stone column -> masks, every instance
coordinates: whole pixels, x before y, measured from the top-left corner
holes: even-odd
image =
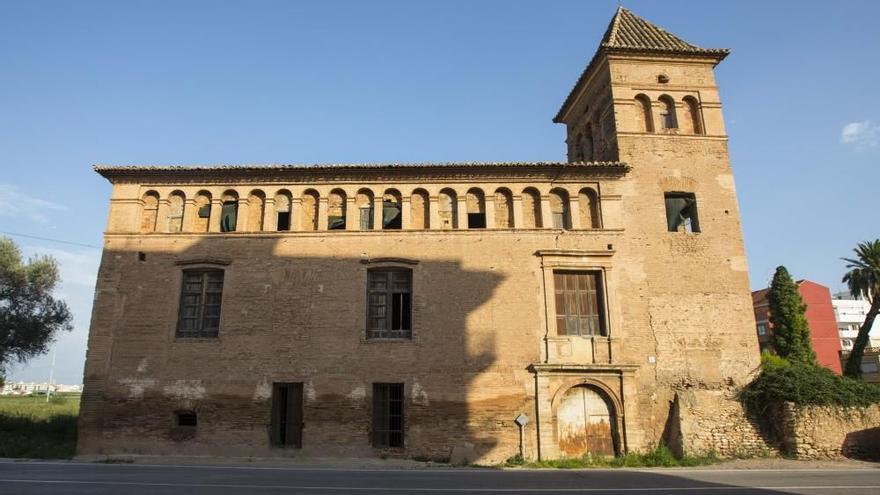
[[[210,217],[209,221],[209,232],[220,232],[222,205],[222,198],[213,198],[210,203],[211,209]]]
[[[554,228],[552,212],[551,211],[549,195],[542,194],[540,198],[541,204],[542,228]]]
[[[249,231],[248,219],[249,211],[249,206],[248,197],[238,198],[238,208],[236,216],[235,232],[245,232]]]
[[[318,223],[317,230],[321,231],[328,230],[328,197],[324,196],[321,196],[318,201],[317,208]]]
[[[374,198],[374,213],[373,230],[382,230],[383,226],[383,195],[379,195]]]
[[[524,225],[522,203],[522,195],[514,195],[512,199],[513,205],[513,212],[514,228],[523,228]]]
[[[411,197],[407,196],[401,198],[401,230],[407,230],[411,228]]]
[[[346,230],[359,230],[359,209],[356,203],[356,196],[346,196],[345,205]]]
[[[277,216],[275,213],[275,200],[273,196],[265,198],[263,218],[263,231],[277,231]]]
[[[291,199],[290,212],[290,231],[301,231],[303,226],[301,221],[302,211],[302,197],[295,197]]]
[[[170,202],[167,198],[163,198],[158,200],[157,219],[154,232],[160,232],[165,233],[169,232],[168,224],[168,220],[167,216],[170,209]]]
[[[433,230],[434,229],[441,229],[441,222],[439,214],[439,197],[436,195],[430,195],[428,203],[426,206],[429,210],[429,226],[425,227]]]
[[[467,207],[466,194],[457,196],[457,220],[459,229],[468,229],[467,212]]]
[[[193,224],[198,213],[195,198],[189,198],[184,201],[184,207],[181,232],[193,232]]]
[[[491,192],[491,195],[484,196],[484,202],[486,225],[486,229],[492,229],[496,228],[495,217],[495,194]]]
[[[581,224],[579,202],[579,197],[576,193],[575,195],[569,197],[569,211],[570,223],[571,229],[578,229],[582,228],[580,224]]]

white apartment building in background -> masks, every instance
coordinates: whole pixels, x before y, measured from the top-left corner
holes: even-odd
[[[841,340],[841,346],[844,351],[851,350],[858,334],[859,329],[864,321],[870,307],[869,301],[862,299],[856,299],[848,292],[845,291],[834,294],[832,298],[832,304],[837,322],[839,335]],[[880,347],[880,331],[877,330],[879,326],[875,322],[870,331],[869,335],[870,341],[867,347]]]
[[[82,385],[69,385],[44,382],[40,383],[32,382],[6,382],[0,391],[0,395],[19,395],[44,394],[48,391],[53,394],[62,393],[81,393],[82,389]]]

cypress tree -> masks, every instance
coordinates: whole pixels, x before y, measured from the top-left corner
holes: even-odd
[[[791,362],[812,365],[816,365],[816,356],[811,343],[809,326],[805,314],[806,307],[798,290],[797,285],[784,266],[778,266],[774,275],[768,295],[768,300],[770,311],[770,320],[773,330],[773,345],[778,355]]]

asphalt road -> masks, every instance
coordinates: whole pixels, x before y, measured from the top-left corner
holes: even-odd
[[[0,462],[0,493],[21,495],[38,494],[122,494],[126,495],[219,494],[391,494],[395,495],[452,494],[586,494],[590,495],[727,494],[760,495],[783,494],[823,494],[880,495],[880,469],[836,470],[504,470],[478,469],[337,469],[230,466],[110,464],[59,462]]]

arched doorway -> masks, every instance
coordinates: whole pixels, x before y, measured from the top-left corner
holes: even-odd
[[[615,456],[614,427],[615,421],[614,407],[604,393],[594,387],[586,386],[576,386],[568,390],[561,399],[556,411],[557,423],[557,438],[560,451],[566,456],[579,457],[587,453],[598,455]]]

